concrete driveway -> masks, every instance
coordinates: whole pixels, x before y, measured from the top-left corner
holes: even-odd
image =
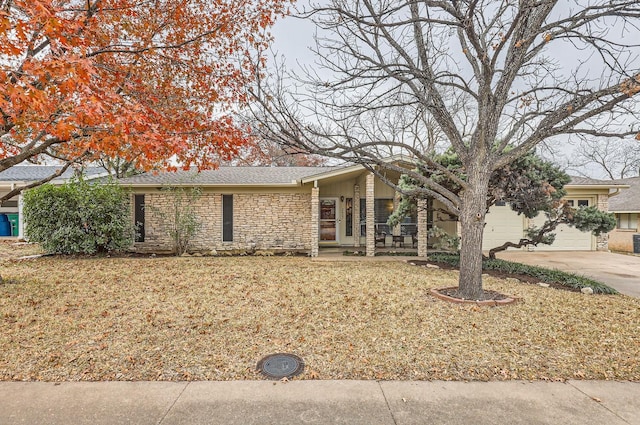
[[[640,297],[640,256],[632,256],[605,252],[569,251],[528,252],[522,251],[507,251],[496,254],[501,259],[545,267],[587,276],[611,286],[623,294],[635,297]]]

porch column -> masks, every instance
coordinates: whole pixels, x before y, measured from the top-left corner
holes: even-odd
[[[352,227],[353,243],[354,247],[360,247],[360,188],[357,183],[354,187],[354,192],[352,210],[353,211],[352,218]]]
[[[427,257],[427,247],[428,243],[427,226],[428,216],[427,211],[428,205],[426,199],[419,199],[417,203],[418,210],[417,221],[418,234],[417,235],[418,239],[417,243],[418,255],[420,257]]]
[[[603,233],[596,237],[596,251],[609,251],[608,247],[609,235],[608,233]],[[609,194],[598,194],[597,197],[597,209],[604,212],[608,212],[608,206]]]
[[[311,238],[310,257],[317,257],[319,252],[319,187],[313,187],[311,194]]]
[[[375,205],[374,198],[375,194],[374,185],[374,173],[369,173],[366,177],[366,256],[375,256],[375,213],[374,209]]]
[[[393,208],[394,212],[397,211],[399,203],[400,203],[401,199],[401,193],[396,191],[394,194],[393,203]],[[395,226],[394,226],[392,230],[392,234],[397,236],[402,234],[401,233],[401,224],[399,223]],[[394,246],[395,248],[395,244],[394,242]]]

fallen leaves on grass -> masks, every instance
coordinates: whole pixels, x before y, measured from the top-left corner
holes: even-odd
[[[301,379],[498,380],[522,379],[551,380],[578,379],[640,379],[640,300],[624,296],[590,296],[485,277],[485,288],[521,298],[518,304],[494,308],[450,304],[429,296],[430,289],[457,285],[457,272],[414,267],[401,262],[360,261],[348,262],[316,262],[306,258],[45,258],[3,264],[0,273],[15,284],[0,286],[0,380],[210,380],[261,379],[255,368],[257,360],[271,353],[290,352],[304,359],[307,369]]]
[[[39,244],[23,242],[14,240],[2,240],[0,243],[0,261],[4,261],[7,259],[14,259],[22,256],[26,256],[42,254],[43,252]]]

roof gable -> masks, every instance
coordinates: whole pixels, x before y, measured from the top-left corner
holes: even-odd
[[[629,185],[628,189],[623,190],[618,194],[609,198],[609,211],[614,212],[640,212],[640,176],[638,177],[616,180],[615,181],[616,183]]]
[[[0,182],[30,182],[42,180],[50,176],[62,168],[62,166],[50,165],[17,165],[0,172]],[[103,167],[88,167],[83,171],[88,178],[94,178],[108,174]],[[70,167],[59,177],[53,180],[64,180],[72,178],[74,176],[75,170]]]
[[[602,180],[585,177],[577,176],[570,176],[571,180],[566,186],[598,186],[615,187],[624,184],[613,180]]]

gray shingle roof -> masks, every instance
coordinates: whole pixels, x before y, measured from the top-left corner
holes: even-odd
[[[186,171],[147,173],[119,180],[120,184],[133,186],[140,185],[225,185],[276,185],[291,184],[303,178],[335,170],[342,167],[328,167],[221,167],[215,170],[203,170],[199,172],[194,170]]]
[[[620,184],[627,184],[631,187],[627,189],[623,189],[618,195],[614,196],[609,199],[609,211],[614,212],[619,211],[640,212],[640,177],[636,177],[618,180],[613,181]]]
[[[17,165],[1,172],[0,173],[0,182],[29,182],[41,180],[52,175],[62,167],[60,166],[28,165]],[[87,167],[84,174],[88,177],[94,177],[106,173],[105,169],[98,167]],[[65,171],[60,178],[65,179],[73,177],[74,171],[71,167]]]
[[[571,180],[568,184],[569,185],[602,185],[611,186],[612,184],[616,184],[613,180],[602,180],[594,179],[586,177],[574,176],[570,176]]]

